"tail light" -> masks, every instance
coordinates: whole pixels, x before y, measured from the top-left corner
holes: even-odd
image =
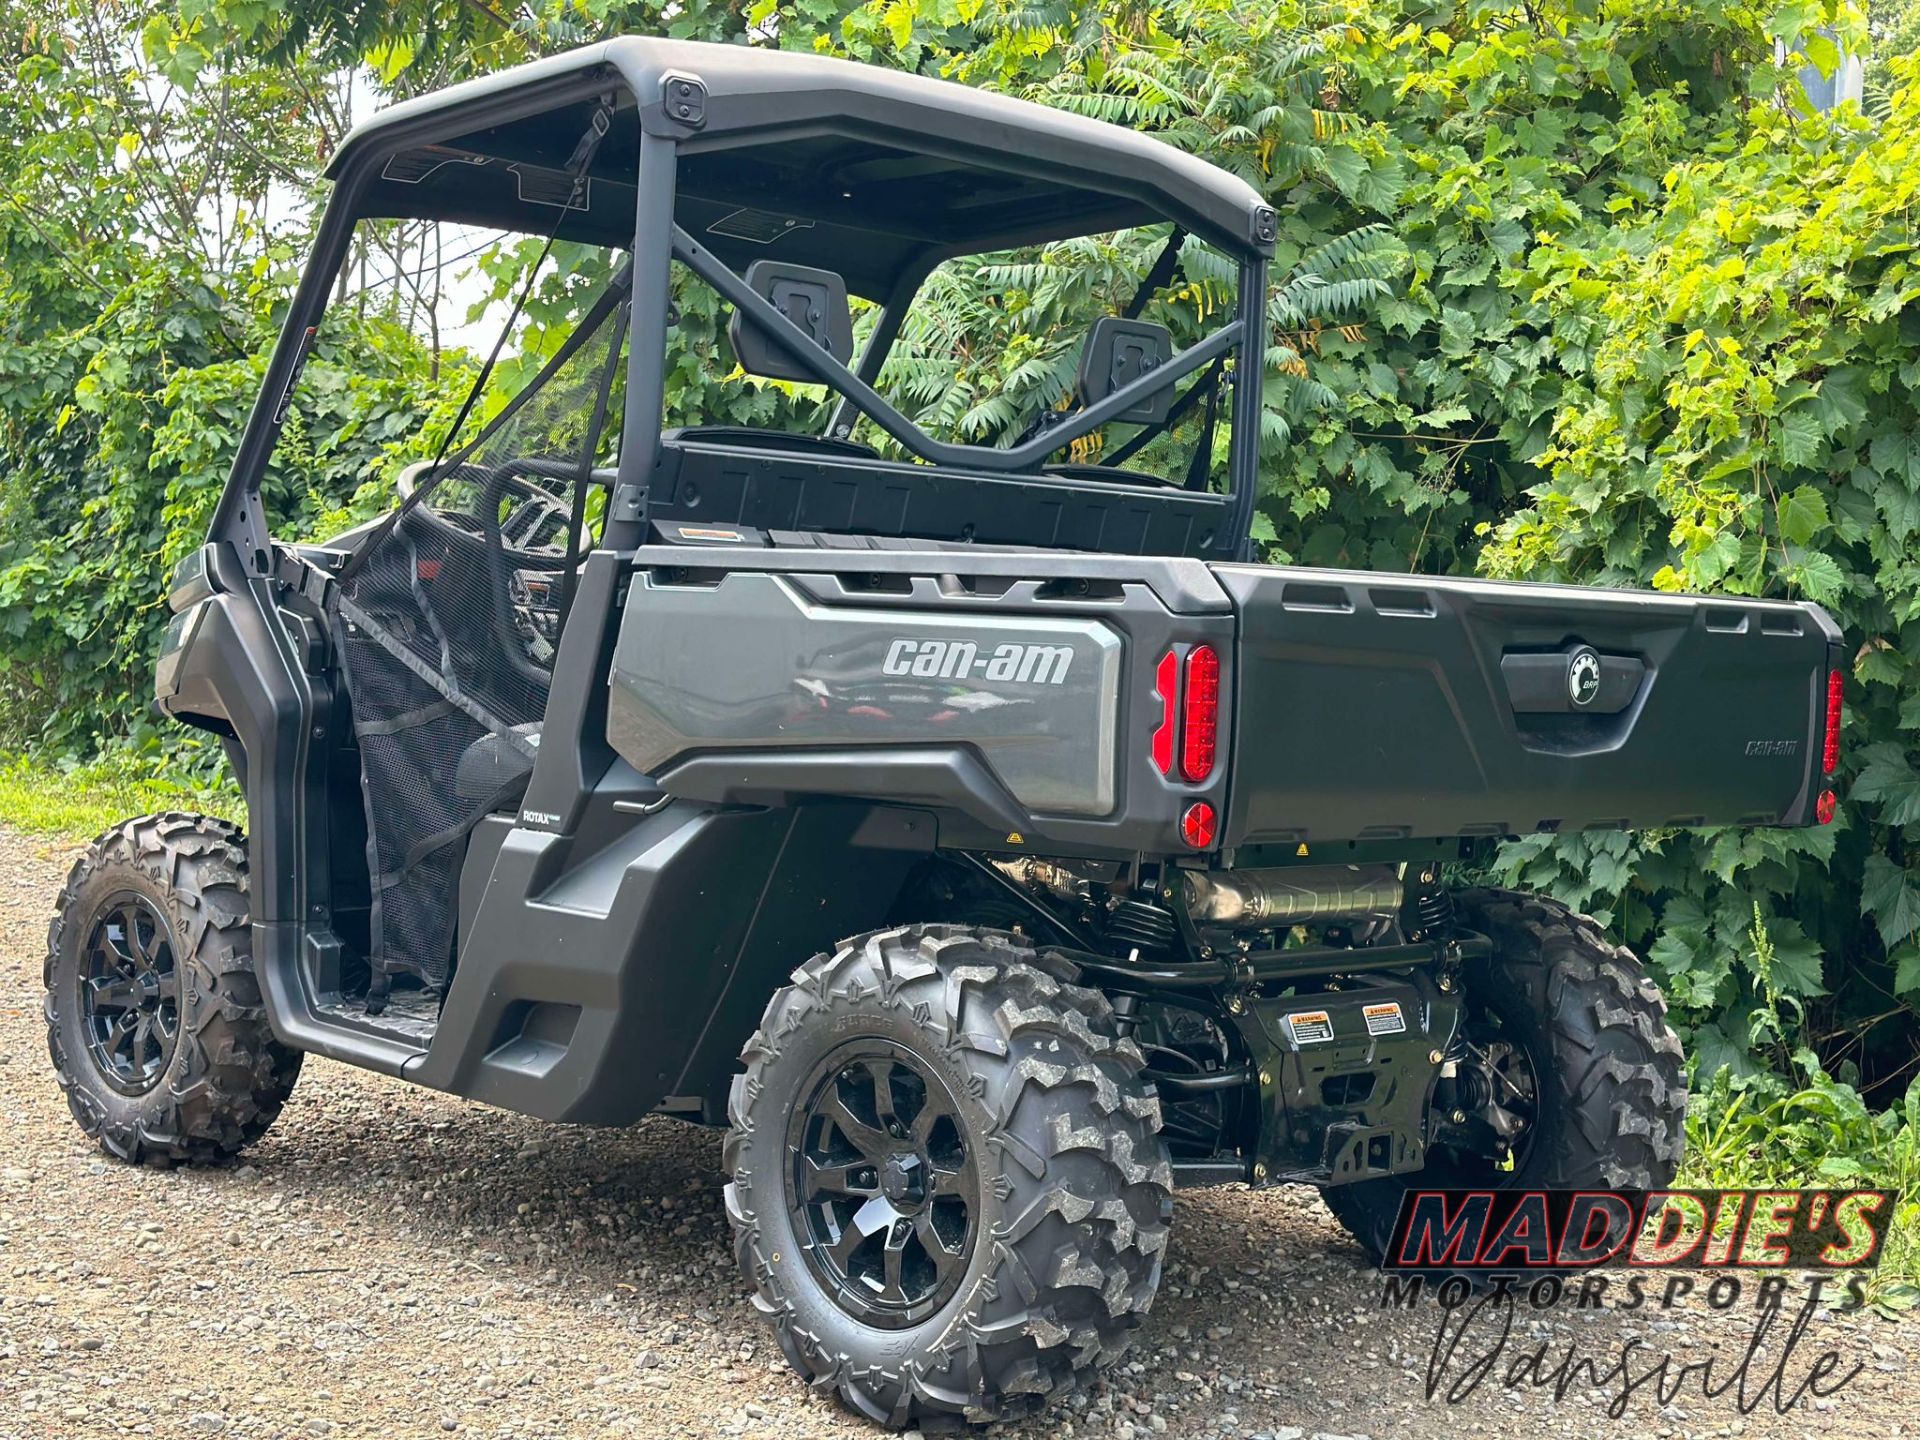
[[[1827,675],[1826,716],[1822,760],[1822,774],[1830,779],[1837,770],[1840,754],[1840,734],[1843,706],[1844,672],[1833,668]],[[1837,810],[1837,797],[1833,789],[1827,788],[1816,798],[1815,817],[1820,825],[1832,823]]]
[[[1827,683],[1826,722],[1823,755],[1823,773],[1830,776],[1835,773],[1839,761],[1844,681],[1843,673],[1838,669],[1828,672]]]
[[[1182,715],[1181,773],[1189,783],[1202,783],[1211,775],[1215,764],[1219,697],[1220,664],[1218,654],[1211,645],[1192,646],[1185,658]]]
[[[1172,649],[1162,656],[1155,670],[1154,693],[1160,707],[1160,722],[1151,736],[1151,758],[1156,769],[1167,778],[1192,784],[1204,783],[1212,774],[1216,765],[1221,666],[1218,653],[1212,645],[1195,644],[1182,653]]]

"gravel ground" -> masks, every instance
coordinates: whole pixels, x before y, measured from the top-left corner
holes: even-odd
[[[48,1076],[38,996],[46,919],[70,853],[0,829],[0,1439],[131,1434],[252,1437],[469,1435],[494,1437],[878,1435],[797,1383],[742,1299],[720,1203],[716,1136],[663,1119],[620,1133],[554,1128],[313,1059],[275,1130],[238,1166],[217,1171],[138,1171],[107,1161],[74,1129]],[[1439,1311],[1381,1313],[1379,1280],[1309,1192],[1183,1194],[1159,1302],[1122,1373],[1041,1422],[986,1431],[1001,1437],[1249,1437],[1672,1436],[1920,1437],[1915,1328],[1818,1312],[1784,1370],[1789,1394],[1825,1350],[1864,1368],[1842,1391],[1777,1413],[1769,1398],[1743,1417],[1731,1396],[1705,1400],[1697,1377],[1665,1403],[1643,1385],[1617,1420],[1602,1411],[1618,1387],[1502,1391],[1496,1383],[1516,1351],[1577,1345],[1604,1373],[1631,1337],[1644,1341],[1633,1375],[1670,1353],[1674,1368],[1714,1358],[1722,1376],[1748,1347],[1753,1308],[1521,1313],[1493,1380],[1455,1406],[1424,1396]],[[1449,1381],[1487,1344],[1463,1342]],[[1750,1371],[1756,1393],[1771,1367]]]

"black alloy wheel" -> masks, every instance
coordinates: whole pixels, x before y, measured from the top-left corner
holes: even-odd
[[[260,1137],[276,1117],[296,1080],[302,1057],[274,1037],[252,965],[246,839],[231,823],[181,811],[132,818],[102,835],[74,862],[49,929],[42,1006],[52,1069],[76,1122],[110,1154],[125,1161],[159,1166],[220,1161]]]
[[[1016,934],[938,923],[900,926],[850,939],[808,961],[772,996],[729,1090],[725,1201],[739,1266],[784,1355],[807,1382],[879,1425],[930,1430],[1028,1415],[1119,1358],[1147,1311],[1159,1281],[1172,1206],[1172,1171],[1139,1045],[1119,1033],[1110,1003],[1063,958],[1033,951]]]
[[[950,1299],[966,1273],[980,1184],[956,1101],[946,1086],[901,1046],[872,1039],[842,1047],[816,1068],[804,1103],[793,1111],[788,1201],[803,1225],[803,1254],[818,1283],[850,1317],[892,1330],[920,1322]]]
[[[107,898],[96,912],[88,933],[80,974],[79,1005],[89,1056],[106,1082],[125,1095],[142,1095],[152,1088],[166,1069],[178,1038],[180,1018],[180,979],[171,942],[171,925],[149,897],[125,890]]]

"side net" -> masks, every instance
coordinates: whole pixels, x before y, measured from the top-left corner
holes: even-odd
[[[352,704],[369,838],[371,998],[378,1000],[402,976],[433,992],[445,989],[454,958],[458,872],[466,836],[484,815],[516,805],[533,768],[576,556],[590,545],[588,487],[606,478],[592,472],[623,332],[624,308],[609,293],[534,379],[451,461],[415,467],[401,478],[402,504],[359,552],[332,593],[332,622]]]

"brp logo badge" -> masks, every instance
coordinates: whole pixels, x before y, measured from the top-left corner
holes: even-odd
[[[1570,654],[1567,682],[1570,703],[1577,708],[1583,708],[1591,704],[1600,691],[1602,672],[1600,657],[1591,647],[1580,646]]]

